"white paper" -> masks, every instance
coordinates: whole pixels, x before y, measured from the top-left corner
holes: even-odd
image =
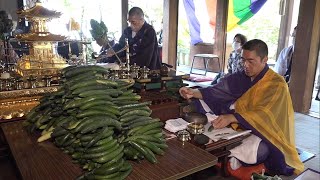
[[[231,139],[244,135],[251,133],[251,130],[247,130],[243,131],[237,132],[239,131],[237,131],[233,133],[231,133],[222,137],[222,139],[227,139],[227,140]]]
[[[164,128],[169,131],[174,133],[178,131],[186,129],[188,124],[189,124],[188,122],[181,118],[176,118],[178,119],[171,119],[167,120]]]
[[[241,132],[236,131],[231,128],[227,128],[215,129],[210,132],[208,130],[212,125],[211,123],[215,118],[212,117],[218,117],[214,115],[210,115],[212,116],[209,120],[209,113],[207,113],[208,121],[209,121],[205,126],[205,130],[203,134],[207,136],[211,139],[216,142],[217,141],[221,139],[227,139],[227,140],[240,136],[247,134],[248,134],[252,131],[251,130],[239,131]]]
[[[229,134],[237,132],[235,131],[231,128],[227,128],[215,129],[210,132],[208,130],[209,127],[212,126],[211,123],[207,123],[209,124],[206,124],[205,128],[205,132],[203,134],[207,136],[214,141],[218,141],[219,140],[223,137]]]

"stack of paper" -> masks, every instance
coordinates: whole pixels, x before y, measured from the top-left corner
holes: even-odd
[[[183,130],[187,128],[188,122],[181,118],[176,118],[178,119],[171,119],[167,120],[164,128],[169,131],[174,133],[178,131]]]

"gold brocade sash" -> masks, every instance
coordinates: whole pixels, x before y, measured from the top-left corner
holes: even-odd
[[[295,173],[301,173],[304,169],[304,165],[300,160],[295,145],[294,117],[294,113],[292,103],[288,87],[283,78],[272,70],[270,68],[261,80],[260,80],[238,99],[235,104],[235,111],[241,115],[246,121],[258,131],[284,154],[286,164],[294,168],[295,168]]]

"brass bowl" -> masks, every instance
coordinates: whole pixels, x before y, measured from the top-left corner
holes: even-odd
[[[189,132],[185,130],[180,130],[182,131],[178,131],[177,136],[179,140],[183,142],[191,140],[190,133]]]
[[[198,124],[194,122],[191,123],[187,125],[187,130],[192,134],[202,134],[204,131],[204,125],[202,124]]]
[[[191,123],[195,122],[193,123],[205,125],[209,122],[208,121],[207,116],[205,114],[194,112],[187,112],[189,113],[185,113],[182,118],[186,120],[187,122]]]

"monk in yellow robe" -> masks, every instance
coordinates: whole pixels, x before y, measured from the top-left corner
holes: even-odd
[[[283,77],[279,75],[269,68],[267,64],[268,56],[268,48],[265,42],[257,39],[253,39],[244,44],[242,47],[241,59],[244,66],[244,70],[226,77],[214,86],[200,89],[194,89],[186,87],[182,87],[179,91],[181,96],[187,99],[192,99],[197,111],[205,113],[201,101],[207,104],[211,111],[219,117],[212,122],[213,128],[223,128],[232,124],[236,124],[243,129],[252,130],[252,134],[261,140],[257,147],[257,153],[251,156],[257,156],[254,164],[264,163],[267,169],[273,173],[289,175],[301,173],[304,169],[304,165],[299,158],[295,145],[294,114],[292,103],[288,87]]]

